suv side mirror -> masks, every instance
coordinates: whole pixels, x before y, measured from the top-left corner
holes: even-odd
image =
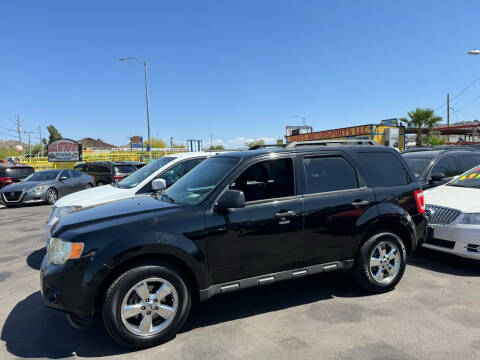
[[[152,181],[152,190],[155,191],[160,191],[166,189],[166,182],[165,180],[161,178],[157,178]]]
[[[67,177],[66,176],[62,176],[58,179],[61,181],[67,180]]]
[[[445,175],[441,173],[435,173],[437,174],[432,174],[431,178],[431,182],[435,182],[442,181],[445,179]]]
[[[223,209],[225,210],[237,208],[241,208],[245,207],[245,201],[244,192],[237,190],[228,190],[222,194],[215,204],[218,209]]]

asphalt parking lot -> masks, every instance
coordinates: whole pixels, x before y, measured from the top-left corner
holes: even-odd
[[[480,264],[427,251],[421,251],[410,258],[405,276],[395,291],[380,295],[369,295],[357,289],[345,273],[332,273],[216,297],[208,301],[197,305],[183,329],[174,340],[155,348],[128,353],[109,338],[99,321],[89,330],[77,330],[71,327],[63,314],[44,306],[40,295],[38,270],[44,253],[44,223],[49,210],[48,205],[9,209],[0,206],[0,324],[1,330],[0,359],[21,358],[53,358],[76,357],[94,358],[117,357],[144,359],[355,359],[480,359]]]

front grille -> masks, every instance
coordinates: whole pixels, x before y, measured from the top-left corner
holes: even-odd
[[[4,199],[9,202],[12,202],[19,201],[20,198],[22,194],[21,190],[16,192],[3,192]]]
[[[425,241],[425,243],[426,243],[434,245],[441,247],[450,248],[448,249],[453,249],[455,245],[455,242],[451,241],[433,238],[430,238]]]
[[[459,210],[432,205],[426,204],[426,208],[428,219],[430,224],[439,224],[443,225],[452,223],[461,213]]]

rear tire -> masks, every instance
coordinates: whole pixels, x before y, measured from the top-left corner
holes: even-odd
[[[405,247],[400,237],[388,231],[379,231],[369,238],[360,248],[357,254],[353,271],[353,277],[359,286],[368,291],[378,293],[386,292],[394,289],[403,276],[406,265],[407,256]]]
[[[101,181],[98,181],[96,184],[96,186],[102,186],[105,184]]]
[[[122,346],[133,349],[150,347],[161,344],[173,338],[187,319],[191,306],[191,296],[186,282],[181,272],[169,264],[162,263],[153,265],[141,265],[131,269],[122,274],[111,284],[105,295],[102,309],[104,325],[107,331],[114,340]]]
[[[94,187],[93,186],[91,183],[87,183],[86,188],[86,189],[90,189]]]

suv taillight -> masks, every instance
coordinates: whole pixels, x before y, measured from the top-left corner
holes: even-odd
[[[417,207],[419,213],[422,214],[424,213],[426,209],[425,202],[424,194],[422,190],[418,190],[414,192],[414,195]]]
[[[112,179],[117,180],[122,180],[123,177],[121,176],[116,175],[112,177],[114,178]]]
[[[10,177],[0,177],[0,182],[12,182],[12,178]]]

